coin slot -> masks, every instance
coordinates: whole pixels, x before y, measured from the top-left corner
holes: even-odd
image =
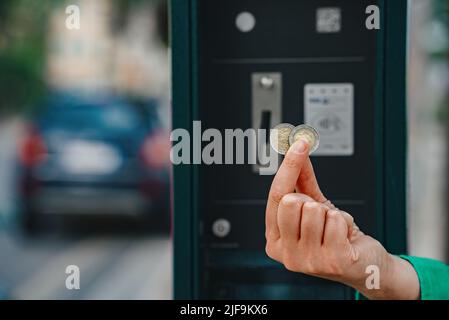
[[[251,75],[252,93],[252,110],[251,114],[252,118],[252,128],[256,130],[265,130],[265,138],[257,139],[257,143],[253,145],[254,151],[260,154],[259,152],[263,152],[268,155],[270,151],[270,131],[273,125],[280,124],[282,117],[282,74],[274,72],[268,73],[263,72],[261,73],[254,73]],[[261,163],[253,165],[253,171],[258,174],[260,169],[261,168],[265,168],[268,166]]]
[[[263,111],[262,112],[260,129],[265,130],[266,134],[266,144],[269,144],[270,142],[269,129],[270,131],[271,126],[271,122],[272,112],[270,111],[265,111],[267,110]]]

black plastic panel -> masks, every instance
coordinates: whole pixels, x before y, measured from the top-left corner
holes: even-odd
[[[355,154],[348,157],[314,157],[313,161],[319,182],[326,196],[354,216],[357,223],[366,233],[375,235],[379,227],[376,218],[376,161],[380,161],[375,152],[375,127],[383,125],[376,122],[376,33],[365,28],[365,8],[376,1],[346,0],[335,1],[305,0],[203,0],[198,3],[199,75],[199,117],[204,128],[216,128],[220,130],[236,128],[246,129],[251,127],[251,75],[255,72],[282,72],[283,123],[303,124],[303,87],[309,83],[353,83],[355,92],[354,110]],[[250,165],[200,166],[199,177],[201,230],[199,255],[200,289],[199,297],[216,298],[279,298],[292,299],[317,297],[341,299],[350,298],[349,290],[339,285],[294,274],[282,269],[273,270],[267,257],[261,259],[260,264],[248,266],[237,258],[234,267],[220,266],[223,259],[241,256],[244,251],[264,257],[264,224],[265,204],[272,177],[256,175]],[[342,11],[342,32],[335,34],[318,34],[315,30],[315,12],[318,7],[340,7]],[[250,11],[256,18],[256,27],[250,33],[241,33],[235,26],[235,17],[241,11]],[[214,236],[211,231],[212,223],[220,217],[231,221],[232,229],[228,237],[221,239]]]

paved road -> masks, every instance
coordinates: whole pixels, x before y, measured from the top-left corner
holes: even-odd
[[[111,236],[89,237],[77,239],[66,239],[58,237],[48,237],[42,236],[37,239],[19,239],[3,233],[0,237],[0,278],[3,286],[9,289],[7,294],[14,299],[169,299],[171,295],[170,262],[170,244],[168,239],[164,237],[131,237]],[[65,286],[66,275],[65,270],[68,265],[77,265],[80,270],[80,290],[68,290]]]
[[[136,232],[129,226],[125,233],[120,226],[111,226],[108,230],[96,231],[102,229],[101,221],[95,224],[76,232],[76,227],[67,232],[62,229],[49,229],[34,237],[26,237],[14,223],[14,180],[12,166],[16,140],[19,135],[20,121],[15,120],[0,124],[0,219],[0,287],[4,288],[9,298],[18,299],[171,299],[171,245],[168,236]],[[77,265],[80,270],[80,290],[68,290],[65,286],[66,275],[65,270],[68,265]]]

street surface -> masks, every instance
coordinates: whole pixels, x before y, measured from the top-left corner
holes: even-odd
[[[35,236],[26,236],[15,221],[16,201],[14,182],[14,155],[16,148],[16,141],[20,134],[20,120],[0,123],[0,298],[21,299],[171,299],[171,243],[167,235],[140,231],[127,221],[96,221],[62,228],[60,224],[54,223]],[[80,270],[80,290],[68,290],[65,285],[66,277],[65,270],[68,265],[77,265]]]

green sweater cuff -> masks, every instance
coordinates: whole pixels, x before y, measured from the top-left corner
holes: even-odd
[[[439,261],[429,259],[403,255],[400,255],[401,258],[409,262],[414,268],[418,276],[420,284],[420,296],[421,300],[449,300],[449,266]],[[366,300],[366,298],[358,292],[356,292],[355,297],[356,300]]]
[[[410,263],[414,268],[418,276],[420,284],[421,298],[423,300],[449,300],[449,267],[443,263],[435,260],[402,255],[400,257]]]

